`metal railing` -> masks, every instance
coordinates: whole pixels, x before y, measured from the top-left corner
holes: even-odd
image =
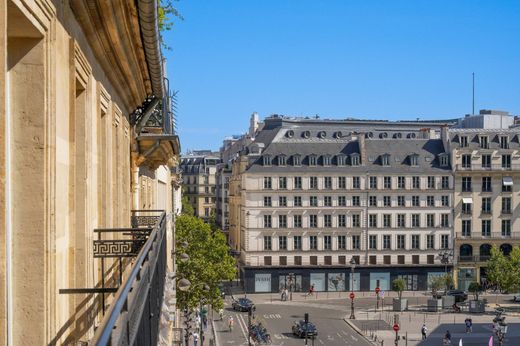
[[[473,232],[469,235],[465,235],[460,232],[456,232],[455,237],[458,239],[470,239],[479,240],[484,239],[495,240],[502,239],[500,240],[516,239],[520,239],[520,233],[514,232],[507,233],[497,232],[492,232],[485,234],[480,233],[482,232]]]
[[[156,345],[158,340],[160,314],[163,297],[164,283],[166,272],[166,213],[161,210],[143,210],[141,211],[132,211],[132,226],[141,227],[149,227],[153,222],[153,228],[147,240],[140,250],[131,268],[129,275],[122,283],[101,323],[96,331],[91,345]]]
[[[502,164],[493,164],[486,166],[485,164],[484,166],[480,164],[473,164],[469,165],[457,164],[456,166],[456,170],[459,171],[505,171],[520,170],[520,165],[518,164],[511,164],[502,166]]]

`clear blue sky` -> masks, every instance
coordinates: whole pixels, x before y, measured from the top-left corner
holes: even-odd
[[[299,115],[319,115],[323,118],[343,118],[347,117],[393,119],[458,117],[471,112],[471,73],[476,75],[476,110],[483,108],[507,110],[520,115],[520,1],[437,1],[383,1],[227,0],[214,1],[180,0],[176,5],[184,17],[183,21],[176,21],[173,30],[165,34],[165,40],[172,50],[167,52],[169,77],[174,90],[179,90],[178,126],[183,152],[189,149],[218,149],[224,137],[245,132],[251,112],[257,111],[262,118],[270,114]]]

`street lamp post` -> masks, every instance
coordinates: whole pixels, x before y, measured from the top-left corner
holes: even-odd
[[[293,284],[293,282],[295,275],[294,273],[289,273],[289,287],[290,297],[290,301],[292,301]]]
[[[350,261],[351,273],[350,287],[351,291],[350,295],[351,301],[351,312],[350,319],[355,319],[354,308],[354,296],[355,298],[354,289],[354,271],[356,266],[356,262],[353,257]]]
[[[447,274],[447,269],[449,262],[450,264],[450,259],[453,255],[451,251],[441,251],[443,252],[439,253],[439,257],[442,264],[444,264],[445,268],[445,278],[447,278],[448,272]],[[445,294],[447,294],[448,288],[448,281],[446,280]]]

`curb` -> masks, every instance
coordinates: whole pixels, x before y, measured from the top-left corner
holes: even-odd
[[[216,333],[214,319],[211,319],[212,335],[213,341],[214,339],[214,344],[215,346],[219,346],[219,344]]]
[[[373,345],[380,345],[375,343],[374,342],[366,337],[359,328],[348,319],[345,316],[343,319],[348,326],[350,327],[358,334],[369,343]]]

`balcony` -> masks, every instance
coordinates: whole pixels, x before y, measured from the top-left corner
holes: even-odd
[[[511,232],[510,234],[502,234],[502,232],[492,232],[487,234],[489,235],[482,235],[479,231],[479,233],[475,232],[468,236],[465,236],[461,234],[463,233],[457,232],[455,237],[457,238],[455,239],[461,239],[482,240],[487,240],[485,239],[494,240],[515,239],[520,239],[520,233],[515,233]]]
[[[473,255],[469,256],[459,256],[458,258],[458,262],[461,263],[470,263],[485,262],[489,260],[490,256],[488,255],[479,255],[481,256]]]
[[[457,164],[456,166],[456,170],[459,171],[511,171],[520,170],[520,164],[515,164],[507,165],[503,167],[501,164],[497,164],[487,165],[484,166],[480,164],[465,165],[461,164]]]

